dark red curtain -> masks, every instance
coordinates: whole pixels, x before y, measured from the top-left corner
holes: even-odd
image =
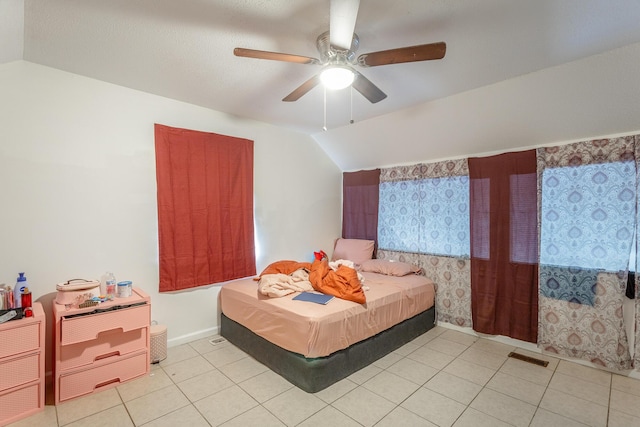
[[[360,239],[373,240],[377,242],[379,189],[380,175],[380,169],[352,172],[345,172],[343,175],[343,211],[342,234],[342,238]]]
[[[160,292],[173,291],[256,275],[253,210],[253,141],[216,134],[169,127],[155,124],[156,169],[158,210]]]
[[[508,153],[489,157],[468,159],[470,182],[471,270],[472,318],[474,330],[487,334],[502,335],[530,342],[537,342],[538,310],[538,250],[536,150],[529,150],[524,152]]]

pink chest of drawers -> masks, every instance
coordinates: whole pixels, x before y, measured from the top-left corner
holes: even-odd
[[[33,317],[10,321],[0,325],[0,427],[33,414],[44,409],[45,399],[44,367],[45,349],[45,315],[41,304],[37,302],[33,304]]]
[[[82,309],[69,309],[54,302],[53,307],[55,323],[55,367],[54,384],[56,404],[114,386],[148,373],[150,368],[150,315],[151,309],[149,296],[135,287],[130,298],[117,298],[113,301]]]

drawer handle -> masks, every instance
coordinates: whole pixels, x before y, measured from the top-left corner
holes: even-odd
[[[115,378],[95,385],[94,389],[97,389],[114,383],[118,383],[120,382],[120,378]]]
[[[94,362],[100,360],[120,355],[120,353],[119,351],[115,351],[113,352],[97,356],[94,358]]]
[[[101,335],[103,334],[120,333],[126,332],[124,327],[114,327],[114,328],[106,330],[100,331],[96,336],[96,338]]]

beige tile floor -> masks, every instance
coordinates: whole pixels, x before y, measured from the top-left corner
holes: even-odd
[[[323,391],[313,394],[301,391],[229,343],[214,346],[208,342],[211,337],[168,349],[168,358],[152,368],[150,375],[105,391],[56,406],[45,406],[47,410],[10,426],[92,426],[238,426],[453,426],[457,427],[508,426],[640,426],[640,381],[571,362],[533,353],[504,344],[441,327],[436,327],[394,352]],[[513,350],[550,361],[547,368],[506,357]]]

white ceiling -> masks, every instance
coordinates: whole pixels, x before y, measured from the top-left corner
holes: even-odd
[[[235,57],[232,48],[242,47],[318,57],[314,40],[329,26],[329,0],[24,0],[24,59],[33,62],[151,93],[313,134],[320,132],[323,125],[323,89],[318,86],[295,103],[285,103],[280,99],[320,70],[317,66]],[[327,109],[328,128],[334,129],[348,124],[350,117],[360,121],[588,56],[640,41],[640,0],[361,0],[355,31],[361,40],[359,53],[440,41],[448,43],[444,60],[390,65],[359,70],[387,94],[389,98],[372,105],[355,91],[351,114],[350,89],[328,94]]]

